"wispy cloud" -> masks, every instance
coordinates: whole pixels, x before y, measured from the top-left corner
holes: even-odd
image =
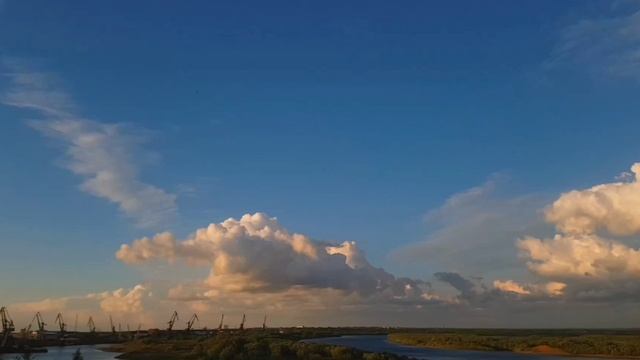
[[[548,68],[555,68],[578,65],[595,75],[602,75],[635,79],[640,81],[640,10],[637,5],[639,3],[633,3],[632,9],[605,17],[583,19],[567,26],[563,29],[559,40],[551,57],[546,64]]]
[[[537,212],[546,204],[543,196],[531,194],[512,196],[503,193],[508,184],[506,176],[496,175],[480,185],[453,195],[438,208],[428,212],[425,219],[429,232],[423,241],[407,245],[393,252],[391,257],[398,262],[424,264],[437,269],[449,269],[485,276],[493,274],[504,276],[505,272],[518,271],[521,267],[514,244],[515,239],[534,229],[538,230],[545,225]]]
[[[19,61],[5,59],[4,63],[9,70],[6,75],[10,83],[9,89],[2,95],[2,102],[7,105],[32,110],[39,114],[41,119],[28,122],[32,127],[46,136],[59,141],[66,149],[65,167],[85,180],[80,184],[83,191],[117,204],[123,213],[134,220],[140,227],[155,227],[174,217],[177,212],[176,195],[140,180],[136,160],[144,137],[131,131],[131,128],[120,124],[104,123],[82,117],[70,94],[65,91],[53,74],[30,71]]]

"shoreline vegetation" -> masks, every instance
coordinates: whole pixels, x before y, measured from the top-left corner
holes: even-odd
[[[640,330],[500,330],[496,329],[470,330],[465,329],[455,330],[440,329],[429,330],[389,333],[388,341],[395,344],[438,349],[510,352],[542,355],[620,358],[640,358]]]
[[[408,358],[391,354],[366,352],[346,347],[303,342],[307,339],[355,334],[376,334],[381,335],[386,333],[366,331],[309,331],[247,330],[222,332],[210,337],[203,337],[147,338],[110,346],[107,351],[123,353],[116,358],[127,360],[198,360],[202,359],[211,360],[251,360],[256,359],[299,360],[406,360]]]
[[[110,346],[107,351],[122,353],[117,358],[128,360],[162,360],[166,359],[191,360],[247,360],[251,359],[306,360],[401,360],[407,357],[384,353],[372,353],[341,346],[304,342],[309,339],[350,335],[386,335],[389,342],[397,344],[437,349],[510,352],[543,355],[640,359],[640,330],[564,330],[544,329],[536,330],[514,329],[405,329],[373,328],[289,328],[285,329],[251,329],[243,331],[229,330],[202,336],[185,333],[178,333],[162,336],[154,336]]]

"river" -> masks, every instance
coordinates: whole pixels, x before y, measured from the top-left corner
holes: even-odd
[[[305,342],[334,345],[349,347],[371,352],[386,352],[418,359],[441,360],[602,360],[602,358],[590,358],[582,357],[576,358],[513,353],[509,352],[493,352],[450,350],[430,349],[398,345],[390,343],[385,335],[358,335],[356,336],[347,336],[304,340]],[[88,345],[84,346],[48,347],[48,353],[38,353],[33,355],[34,360],[71,360],[75,351],[80,348],[84,360],[111,360],[116,359],[117,353],[101,351],[99,346]],[[19,354],[1,354],[0,360],[11,360],[20,359]]]
[[[49,347],[47,353],[36,353],[32,355],[31,359],[38,360],[72,360],[73,356],[77,349],[79,348],[84,360],[114,360],[119,353],[100,351],[101,345],[84,345],[82,346]],[[0,354],[0,360],[11,360],[22,359],[21,354]]]
[[[305,342],[344,346],[370,352],[386,352],[418,359],[443,360],[552,360],[595,360],[597,359],[582,357],[577,358],[515,353],[507,352],[495,352],[473,351],[430,349],[398,345],[388,342],[386,336],[382,335],[358,335],[356,336],[346,336],[305,340]]]

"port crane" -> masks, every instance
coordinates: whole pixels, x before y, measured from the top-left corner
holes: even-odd
[[[95,323],[92,317],[93,316],[89,316],[89,319],[87,325],[89,329],[90,333],[94,333],[96,332],[96,328]]]
[[[38,327],[38,331],[42,334],[45,330],[46,323],[44,321],[42,316],[40,312],[37,312],[35,315],[33,320],[31,321],[35,320],[37,323]]]
[[[218,328],[218,330],[222,330],[223,328],[224,317],[224,313],[222,313],[220,322]]]
[[[195,323],[195,322],[199,321],[198,315],[194,313],[190,319],[186,324],[187,324],[186,331],[190,331]]]
[[[32,325],[33,319],[32,322],[30,322],[26,328],[21,329],[21,332],[24,339],[28,338],[33,324]]]
[[[6,307],[0,307],[0,319],[2,326],[2,338],[0,341],[0,348],[5,347],[11,337],[12,332],[15,331],[14,323],[10,316]]]
[[[58,324],[59,328],[60,335],[64,334],[66,330],[66,324],[64,321],[62,313],[58,313],[54,323]]]
[[[242,321],[239,327],[239,330],[244,330],[245,323],[246,319],[246,314],[243,313]]]
[[[266,330],[267,326],[267,314],[265,314],[264,317],[262,327],[263,330]]]
[[[27,327],[21,330],[22,334],[27,339],[29,335],[33,326],[34,321],[37,322],[39,335],[46,330],[44,329],[45,325],[46,325],[42,319],[41,313],[37,312],[30,322]]]
[[[179,320],[179,317],[177,311],[174,311],[169,321],[168,322],[168,326],[167,330],[170,331],[172,331],[174,325],[177,320]]]
[[[116,334],[116,329],[111,315],[109,315],[110,327],[113,334]]]

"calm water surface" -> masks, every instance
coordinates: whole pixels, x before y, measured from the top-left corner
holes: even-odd
[[[429,349],[398,345],[388,342],[386,336],[349,336],[304,340],[307,342],[342,346],[355,348],[360,350],[374,352],[384,352],[411,357],[418,359],[443,360],[462,360],[466,359],[475,360],[583,360],[587,360],[592,358],[581,357],[579,358],[546,356],[521,354],[506,352],[492,352],[470,351]]]
[[[84,360],[113,360],[119,354],[115,353],[102,351],[100,350],[101,346],[87,345],[85,346],[50,347],[48,347],[48,353],[41,353],[33,354],[32,360],[71,360],[76,350],[80,349]],[[21,359],[20,354],[0,354],[0,360],[10,360]]]

